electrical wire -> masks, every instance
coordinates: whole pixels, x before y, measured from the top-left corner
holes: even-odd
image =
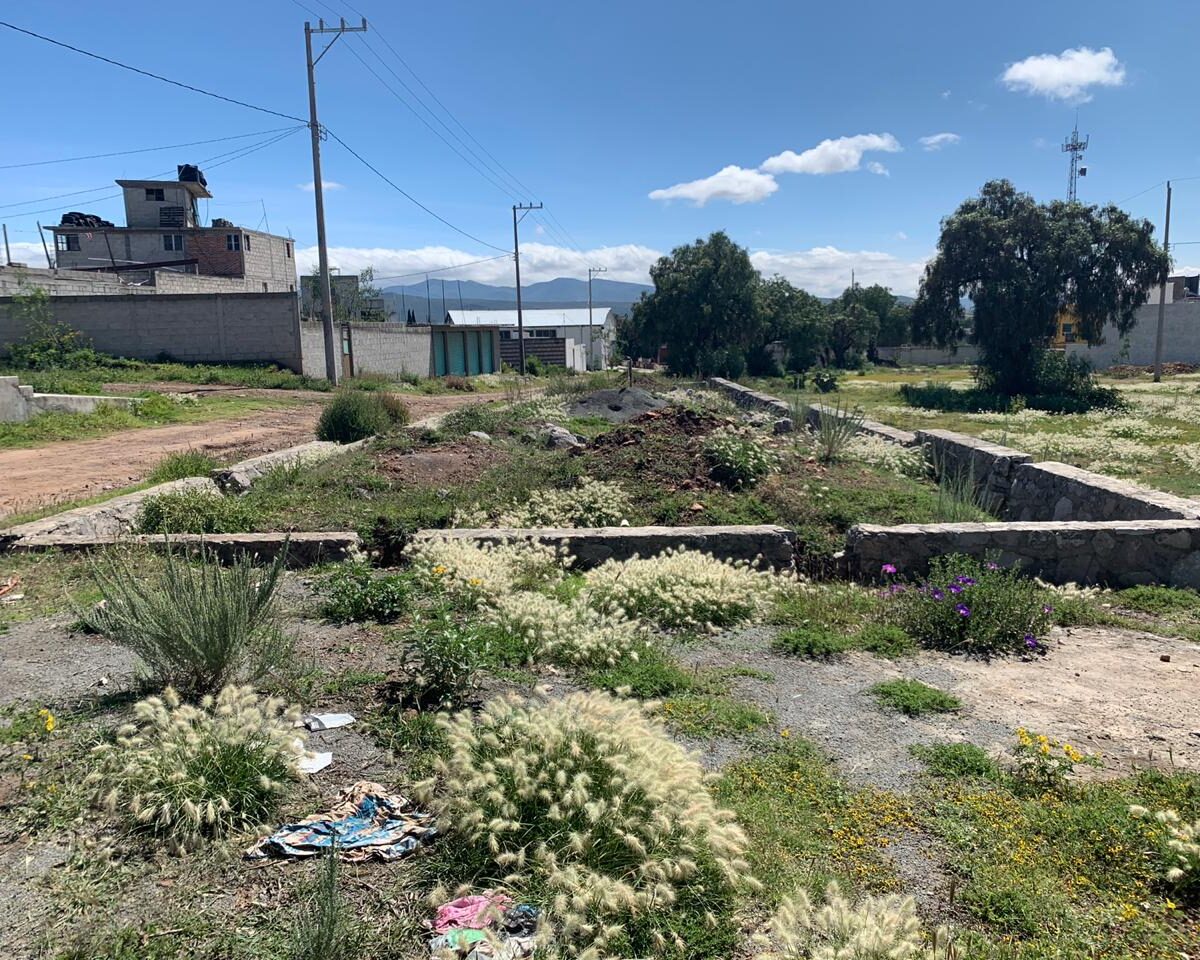
[[[420,277],[440,273],[452,271],[470,266],[506,259],[511,259],[511,253],[475,260],[451,266],[430,269],[399,275],[376,276],[372,279],[377,281],[406,279],[413,277]]]
[[[0,165],[0,170],[59,164],[78,161],[100,159],[195,146],[268,135],[292,129],[288,127],[211,139],[177,144],[112,152],[92,155]]]
[[[0,26],[68,50],[153,79],[215,99],[281,118],[307,124],[305,119],[232,98],[181,82],[66,43],[4,21],[0,21]]]
[[[197,165],[210,169],[214,169],[270,146],[298,132],[303,127],[294,127],[286,132],[261,142],[222,153],[200,161]],[[5,219],[14,219],[61,211],[59,207],[29,211],[25,211],[7,215]],[[117,191],[88,202],[98,203],[123,196],[123,191]],[[152,180],[169,175],[174,171],[164,171],[141,179]],[[81,191],[81,193],[91,193],[105,188],[95,188],[97,190]],[[26,203],[55,199],[54,197],[48,197],[38,201],[26,201]]]
[[[431,209],[396,184],[330,129],[324,128],[328,136],[335,140],[349,153],[378,177],[411,202],[442,223],[458,233],[488,248],[508,254],[508,250],[477,237],[454,224]]]

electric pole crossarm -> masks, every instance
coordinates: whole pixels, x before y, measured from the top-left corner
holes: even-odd
[[[521,289],[519,252],[518,211],[523,211],[522,218],[530,211],[543,209],[543,203],[535,204],[514,204],[512,208],[513,214],[514,256],[518,326],[518,336],[520,363],[520,374],[523,378],[526,374],[526,347],[523,329],[523,315]]]
[[[313,169],[313,183],[318,251],[318,267],[317,288],[314,298],[319,304],[323,328],[327,379],[334,385],[338,384],[340,369],[340,351],[334,331],[334,320],[326,235],[320,148],[322,130],[318,118],[315,76],[315,65],[341,36],[345,32],[367,32],[367,23],[364,17],[360,27],[348,27],[343,19],[338,27],[327,27],[321,19],[315,29],[309,21],[304,24],[305,38]],[[338,34],[314,61],[312,40],[313,34]]]

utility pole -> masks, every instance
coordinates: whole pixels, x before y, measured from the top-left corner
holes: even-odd
[[[518,334],[520,357],[520,376],[526,376],[526,348],[523,330],[523,318],[519,258],[518,211],[523,211],[521,219],[530,211],[543,209],[543,203],[535,204],[513,204],[514,257],[516,288],[516,296],[518,320]]]
[[[3,237],[5,249],[5,261],[7,267],[12,265],[11,255],[10,251],[6,223],[3,226]]]
[[[43,229],[39,221],[36,221],[39,235],[42,243],[48,267],[52,269],[56,266],[55,262],[51,259],[48,248]]]
[[[427,323],[431,325],[431,299],[429,275],[427,273],[425,276],[427,308]]]
[[[1153,381],[1161,383],[1164,339],[1165,311],[1165,301],[1167,285],[1170,270],[1169,259],[1169,237],[1172,193],[1171,181],[1167,181],[1166,210],[1163,238],[1164,247],[1168,256],[1168,265],[1160,281]]]
[[[595,274],[600,273],[607,272],[607,268],[603,267],[588,267],[588,303],[589,319],[588,360],[589,370],[591,367],[594,349],[593,342],[593,314],[592,279]]]
[[[441,278],[441,288],[442,310],[443,310],[442,317],[443,321],[445,321],[447,315],[446,306],[444,278]]]
[[[340,368],[340,350],[335,338],[331,283],[328,263],[320,150],[320,142],[323,136],[317,113],[315,66],[345,32],[367,32],[367,20],[362,18],[360,27],[348,27],[343,17],[337,27],[326,27],[322,18],[314,29],[308,21],[304,23],[312,150],[313,175],[318,251],[318,283],[317,298],[322,318],[325,345],[326,377],[332,385],[338,384]],[[334,38],[314,61],[312,35],[334,33]]]

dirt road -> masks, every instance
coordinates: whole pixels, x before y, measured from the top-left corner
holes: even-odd
[[[132,430],[97,439],[53,443],[37,448],[0,451],[0,516],[29,511],[53,503],[84,499],[134,484],[145,478],[166,454],[193,449],[205,452],[217,459],[230,461],[264,453],[312,440],[324,395],[308,392],[246,390],[240,391],[225,389],[224,393],[300,397],[305,401],[293,407],[203,423],[180,424]],[[448,411],[469,403],[498,399],[494,393],[406,397],[413,421]]]

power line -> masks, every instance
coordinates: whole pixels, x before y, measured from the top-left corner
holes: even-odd
[[[295,127],[284,133],[255,144],[222,153],[200,161],[198,165],[204,166],[211,170],[275,144],[299,131],[302,127]],[[61,211],[60,206],[31,211],[25,211],[8,215],[8,219],[13,219]],[[123,196],[123,191],[117,191],[102,197],[96,198],[88,203],[98,203]],[[142,179],[151,180],[168,175],[173,171],[163,171]],[[96,188],[96,190],[82,191],[88,194],[104,188]],[[54,199],[52,196],[42,200]]]
[[[74,157],[0,165],[0,169],[13,169],[58,164],[78,161],[100,159],[195,146],[268,135],[293,128],[287,127],[211,139],[177,144]]]
[[[326,133],[336,141],[354,157],[382,180],[407,199],[433,217],[456,232],[486,247],[508,254],[508,250],[479,238],[457,226],[435,212],[396,184],[378,169],[352,148],[334,132],[325,127]]]
[[[422,270],[400,275],[377,276],[372,279],[379,281],[386,280],[397,280],[424,276],[439,273],[448,272],[466,267],[511,258],[511,253],[465,262],[451,266]]]
[[[0,26],[105,63],[205,96],[267,114],[302,123],[307,123],[301,118],[219,94],[136,67],[14,25],[5,21],[0,21]]]

